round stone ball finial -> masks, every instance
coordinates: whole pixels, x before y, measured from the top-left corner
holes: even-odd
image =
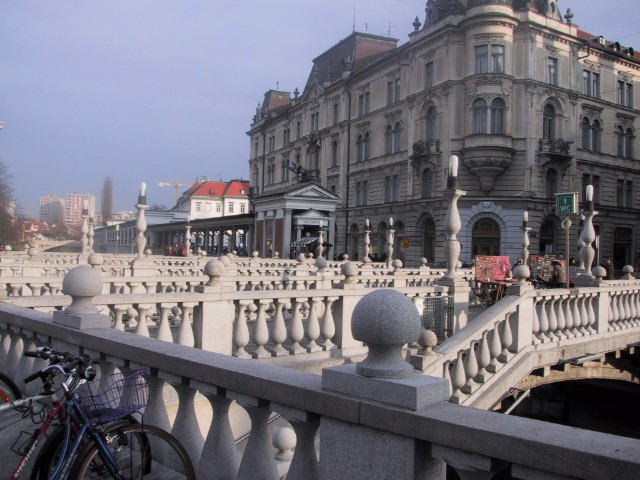
[[[318,271],[323,272],[327,266],[327,261],[324,257],[320,256],[315,261],[315,265],[318,269]]]
[[[633,266],[629,265],[625,265],[622,270],[623,274],[622,279],[625,279],[630,280],[634,278],[633,274],[634,272]]]
[[[405,344],[417,342],[421,332],[421,318],[413,302],[407,297],[398,291],[390,289],[379,289],[367,294],[356,304],[352,316],[352,334],[354,339],[359,340],[366,344],[369,349],[367,358],[356,365],[356,372],[361,375],[370,377],[391,379],[409,377],[413,372],[413,366],[405,361],[402,355],[402,349]]]
[[[88,258],[87,261],[90,266],[95,269],[99,269],[101,265],[105,264],[104,263],[104,259],[103,256],[99,253],[91,253]]]
[[[32,260],[36,258],[34,257],[37,257],[39,253],[38,249],[32,246],[28,248],[27,253],[31,261]]]
[[[12,251],[12,247],[9,245],[5,245],[4,250],[5,251],[9,252]]]
[[[306,259],[306,257],[304,253],[300,253],[296,258],[299,263],[304,263]]]
[[[148,257],[152,255],[152,250],[150,248],[146,248],[144,251],[145,258],[146,257]]]
[[[98,271],[87,265],[83,265],[71,269],[65,276],[63,280],[62,289],[63,293],[72,297],[72,304],[65,308],[65,312],[72,314],[93,314],[98,313],[98,309],[92,304],[92,298],[102,293],[102,281]]]
[[[605,268],[599,265],[592,270],[593,275],[599,280],[601,280],[605,277],[607,273]]]
[[[526,279],[530,277],[531,275],[529,267],[525,265],[519,265],[514,268],[513,273],[513,277],[517,280],[516,285],[526,285]]]
[[[394,259],[392,262],[392,265],[393,269],[397,271],[403,267],[403,263],[402,260],[398,259]]]
[[[421,332],[420,336],[418,340],[418,344],[422,347],[422,355],[428,356],[433,354],[433,349],[437,344],[437,335],[433,331],[423,328]]]
[[[340,268],[342,273],[345,277],[345,283],[354,283],[358,274],[358,268],[355,262],[347,262],[342,264]]]
[[[208,286],[214,285],[218,283],[226,268],[225,266],[220,260],[214,259],[207,262],[204,267],[203,272],[209,277],[209,281],[205,284]]]
[[[218,257],[218,261],[219,261],[226,267],[227,267],[231,264],[231,260],[228,256],[224,255],[220,255],[222,256]]]

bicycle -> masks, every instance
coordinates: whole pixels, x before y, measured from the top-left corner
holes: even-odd
[[[185,450],[175,437],[159,428],[122,419],[144,407],[148,396],[148,385],[139,371],[126,375],[118,373],[100,380],[107,388],[100,388],[100,382],[91,382],[97,374],[88,356],[75,356],[66,352],[59,352],[40,347],[36,352],[26,352],[24,355],[48,359],[52,364],[24,379],[28,383],[38,378],[43,380],[43,391],[39,395],[0,406],[0,410],[26,408],[28,413],[33,415],[33,403],[50,398],[55,392],[53,388],[59,376],[64,378],[57,389],[61,394],[61,400],[54,400],[46,414],[38,412],[42,425],[16,450],[22,457],[11,479],[17,479],[55,419],[63,425],[62,434],[56,433],[57,441],[49,441],[37,457],[31,478],[50,480],[97,478],[111,478],[121,480],[152,478],[170,478],[195,480],[194,469]],[[44,458],[49,458],[49,463],[45,465]]]
[[[22,397],[22,395],[20,391],[13,381],[9,377],[4,374],[0,372],[0,405],[16,400]]]

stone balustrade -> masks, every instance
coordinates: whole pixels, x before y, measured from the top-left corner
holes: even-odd
[[[183,443],[197,467],[198,478],[279,479],[286,473],[289,480],[351,478],[444,479],[446,464],[465,479],[486,479],[498,475],[524,479],[552,478],[575,479],[635,479],[640,468],[640,441],[470,408],[446,401],[451,392],[446,381],[397,367],[398,342],[412,341],[408,333],[393,334],[391,345],[384,347],[384,325],[400,332],[408,332],[401,324],[406,315],[394,316],[395,311],[407,312],[408,305],[397,306],[393,296],[357,308],[358,337],[377,348],[393,348],[393,354],[371,353],[363,370],[372,377],[358,375],[358,364],[325,369],[321,376],[168,343],[93,324],[90,328],[72,329],[61,324],[60,317],[1,302],[0,307],[0,366],[17,381],[41,366],[40,360],[24,357],[23,352],[42,345],[84,353],[98,360],[101,376],[119,369],[150,367],[150,399],[145,411],[145,422],[170,430]],[[489,331],[488,317],[496,316],[490,330],[500,332],[505,322],[517,324],[525,308],[558,313],[575,308],[573,299],[565,306],[564,292],[533,293],[509,298],[487,311],[475,331]],[[575,307],[580,310],[590,305],[609,314],[606,305],[617,306],[615,325],[626,320],[626,307],[637,290],[629,287],[619,295],[614,287],[602,298],[587,292]],[[295,431],[296,442],[277,440],[279,445],[295,449],[283,472],[282,450],[273,449],[267,426],[274,413],[281,415]],[[242,456],[237,449],[232,427],[236,410],[242,410],[251,420],[250,434]],[[391,356],[395,358],[391,371],[404,371],[405,378],[376,378],[379,362]],[[535,332],[530,322],[529,340],[539,333],[563,332],[559,325],[553,329]],[[519,342],[514,339],[507,347],[508,352]],[[551,344],[543,339],[536,346]]]

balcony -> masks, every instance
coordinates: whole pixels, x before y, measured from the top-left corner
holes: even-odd
[[[507,135],[487,134],[476,134],[465,137],[464,146],[461,152],[463,156],[463,163],[467,169],[477,176],[480,182],[480,188],[487,196],[493,191],[496,178],[503,173],[511,166],[513,153],[516,151],[512,146],[512,137]]]
[[[543,138],[539,140],[539,147],[538,154],[542,162],[542,167],[551,166],[565,170],[571,165],[572,160],[575,155],[573,151],[573,140],[561,139],[553,139]]]
[[[410,155],[411,166],[419,170],[422,164],[428,164],[433,167],[435,167],[441,155],[440,148],[440,141],[437,139],[433,139],[429,140],[420,140],[412,145],[413,152],[411,156]]]

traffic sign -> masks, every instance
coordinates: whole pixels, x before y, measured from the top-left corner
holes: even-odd
[[[576,192],[567,192],[563,193],[555,193],[556,201],[556,213],[562,215],[577,214],[578,203],[577,199],[578,193]]]

